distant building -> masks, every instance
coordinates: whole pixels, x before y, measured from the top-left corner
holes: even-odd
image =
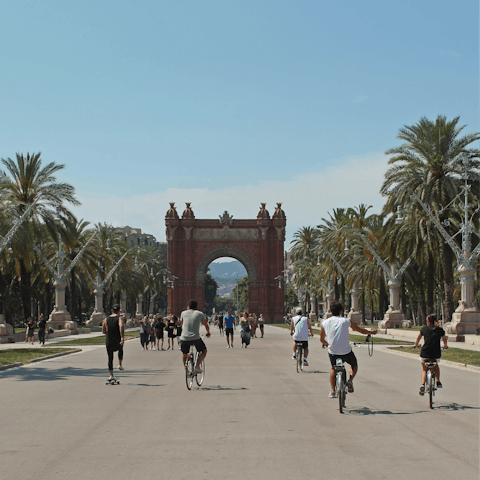
[[[166,252],[166,242],[157,242],[155,237],[150,234],[142,233],[141,228],[133,228],[128,226],[116,228],[116,230],[121,233],[125,242],[132,246],[144,246],[155,247],[162,251],[165,250]]]

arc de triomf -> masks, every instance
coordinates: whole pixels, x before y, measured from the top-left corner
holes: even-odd
[[[262,314],[267,322],[282,322],[284,313],[284,283],[276,278],[284,274],[284,249],[286,217],[279,202],[271,219],[266,204],[262,204],[256,219],[235,219],[226,212],[217,219],[196,219],[190,203],[186,203],[185,210],[180,219],[174,203],[170,203],[170,207],[166,215],[166,228],[168,255],[168,267],[172,281],[168,290],[168,313],[178,314],[185,309],[190,298],[197,300],[199,310],[205,310],[204,275],[210,263],[219,257],[230,257],[239,261],[245,266],[248,274],[248,312]]]

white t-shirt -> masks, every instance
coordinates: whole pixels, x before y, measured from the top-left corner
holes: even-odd
[[[307,317],[301,316],[295,316],[292,320],[294,326],[294,330],[293,339],[299,341],[307,341],[309,332],[308,325],[308,321]]]
[[[349,343],[349,328],[351,323],[349,319],[344,317],[339,317],[333,316],[323,321],[322,326],[326,335],[326,341],[329,343],[328,352],[335,355],[344,355],[350,353],[352,349]]]

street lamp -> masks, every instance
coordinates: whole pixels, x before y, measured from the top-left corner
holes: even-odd
[[[468,194],[471,187],[468,183],[466,164],[464,161],[464,173],[462,177],[464,184],[460,193],[445,207],[440,210],[439,215],[464,195],[463,210],[463,221],[459,230],[452,236],[448,234],[444,227],[450,225],[448,218],[441,223],[433,213],[431,208],[423,203],[421,199],[411,189],[411,198],[416,200],[420,204],[455,255],[457,260],[461,287],[461,298],[451,320],[444,327],[447,333],[463,335],[465,333],[475,333],[480,325],[480,311],[475,301],[474,283],[476,270],[475,261],[480,253],[480,241],[472,252],[472,232],[480,238],[474,227],[473,220],[474,215],[480,211],[480,202],[477,198],[478,206],[470,216],[469,210],[475,206],[468,202]],[[462,237],[462,248],[455,243],[454,238],[461,233]]]

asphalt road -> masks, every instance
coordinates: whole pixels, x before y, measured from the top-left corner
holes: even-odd
[[[337,480],[350,479],[447,479],[470,480],[479,478],[479,375],[445,366],[442,370],[443,390],[439,390],[433,411],[428,408],[427,398],[418,396],[420,368],[418,360],[376,351],[370,359],[365,348],[354,348],[360,364],[354,394],[348,395],[345,415],[338,413],[338,400],[329,398],[328,359],[316,336],[311,342],[310,366],[297,375],[291,355],[291,339],[285,330],[266,328],[265,339],[253,339],[248,350],[242,349],[237,336],[234,349],[226,349],[225,337],[219,337],[216,328],[207,343],[206,378],[202,389],[186,390],[180,351],[142,351],[138,340],[127,342],[125,349],[125,372],[119,372],[120,386],[105,386],[107,358],[104,348],[90,348],[84,352],[6,371],[0,373],[0,478],[30,480],[166,478],[179,479],[266,479],[321,478]]]

